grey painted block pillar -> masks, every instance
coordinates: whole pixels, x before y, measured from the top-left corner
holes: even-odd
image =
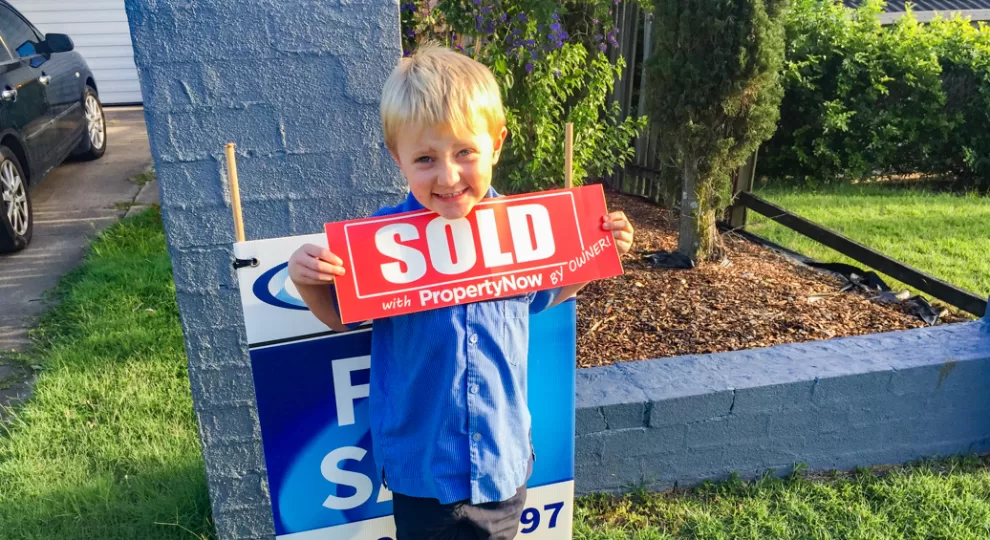
[[[401,55],[398,3],[393,0],[125,0],[139,70],[147,124],[160,187],[163,213],[189,363],[189,371],[217,531],[221,539],[272,538],[273,530],[252,378],[232,262],[233,224],[222,149],[227,141],[235,141],[246,232],[248,240],[319,232],[324,222],[368,215],[383,204],[396,202],[404,194],[404,183],[384,148],[378,112],[381,85]]]

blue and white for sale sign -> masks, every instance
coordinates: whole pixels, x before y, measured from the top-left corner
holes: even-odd
[[[237,270],[250,351],[276,535],[279,540],[395,540],[390,493],[383,484],[372,450],[368,410],[371,324],[346,333],[333,333],[307,310],[287,274],[287,259],[303,243],[326,245],[326,235],[316,234],[234,244],[234,252],[239,259],[257,259],[258,265]],[[575,336],[575,304],[573,299],[532,318],[529,357],[528,401],[532,418],[533,442],[537,458],[528,487],[528,499],[519,527],[519,538],[546,540],[572,538],[573,491]]]

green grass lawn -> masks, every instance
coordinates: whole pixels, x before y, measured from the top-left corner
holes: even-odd
[[[578,504],[575,540],[648,540],[700,538],[717,540],[826,539],[844,540],[917,539],[973,540],[990,538],[990,460],[970,457],[924,463],[883,471],[875,470],[810,479],[800,474],[784,480],[768,476],[753,482],[731,481],[706,485],[685,493],[637,493],[619,498],[604,496],[587,497]]]
[[[990,294],[990,196],[960,195],[886,186],[878,184],[792,189],[762,189],[756,194],[788,210],[914,267],[985,298]],[[747,230],[803,254],[825,262],[845,262],[859,266],[863,265],[751,211]],[[892,288],[906,288],[903,284],[884,277]]]
[[[103,540],[188,539],[212,535],[206,484],[188,381],[185,355],[170,267],[159,215],[149,211],[110,228],[93,244],[85,264],[64,279],[55,293],[62,303],[44,317],[36,333],[39,345],[23,360],[41,367],[34,397],[0,431],[0,539],[98,539]]]
[[[52,539],[148,540],[213,538],[213,530],[171,274],[158,212],[151,210],[111,227],[94,243],[84,264],[61,283],[56,296],[62,303],[45,317],[36,333],[39,345],[23,360],[41,367],[36,393],[0,431],[0,537],[4,540]],[[639,493],[619,498],[595,495],[578,501],[574,538],[589,540],[688,538],[725,539],[990,538],[990,463],[973,457],[918,465],[883,474],[870,472],[845,477],[811,480],[799,475],[787,480],[767,478],[754,482],[724,482],[677,495]]]

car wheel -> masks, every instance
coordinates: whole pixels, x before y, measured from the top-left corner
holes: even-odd
[[[83,106],[85,117],[85,132],[75,153],[83,160],[93,160],[98,159],[104,155],[106,148],[106,126],[103,108],[96,93],[92,88],[87,86],[84,93]]]
[[[33,230],[33,216],[31,202],[25,175],[15,155],[7,147],[0,145],[0,253],[8,253],[21,250],[27,246],[30,241]]]

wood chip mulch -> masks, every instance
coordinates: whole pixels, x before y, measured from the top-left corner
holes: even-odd
[[[624,276],[591,283],[579,295],[577,329],[578,366],[589,367],[623,361],[718,352],[922,327],[927,325],[900,306],[872,301],[864,294],[850,292],[837,294],[843,283],[835,277],[807,267],[730,233],[723,236],[729,264],[708,263],[689,270],[655,269],[641,259],[644,252],[677,249],[677,215],[642,199],[606,191],[609,210],[621,209],[628,215],[636,231],[633,251],[623,256]]]

